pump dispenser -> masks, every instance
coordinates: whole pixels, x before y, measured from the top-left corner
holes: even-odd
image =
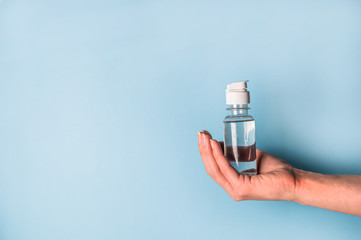
[[[224,155],[230,163],[232,167],[236,169],[239,174],[243,174],[251,176],[257,174],[256,150],[255,131],[255,122],[253,117],[248,114],[250,99],[250,94],[247,90],[247,81],[235,82],[227,85],[226,94],[226,101],[228,113],[223,122],[224,128]]]

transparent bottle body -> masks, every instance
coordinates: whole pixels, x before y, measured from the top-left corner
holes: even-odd
[[[239,174],[245,174],[250,176],[257,174],[256,148],[255,131],[255,122],[252,116],[248,115],[248,109],[249,109],[247,105],[234,105],[228,108],[227,108],[231,113],[227,116],[226,116],[223,122],[224,128],[224,154],[227,159],[230,163],[232,167],[236,169]]]

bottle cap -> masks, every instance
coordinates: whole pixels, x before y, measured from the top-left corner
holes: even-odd
[[[226,94],[226,103],[227,105],[242,104],[249,104],[250,102],[250,95],[248,91],[247,90],[247,84],[248,80],[244,80],[246,81],[236,82],[232,83],[227,85]]]

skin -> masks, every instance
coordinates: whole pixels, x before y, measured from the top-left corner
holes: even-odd
[[[215,141],[209,132],[205,130],[197,133],[199,150],[207,173],[211,178],[225,190],[234,201],[253,200],[290,201],[297,202],[306,205],[322,208],[354,215],[361,216],[361,176],[357,175],[327,175],[300,170],[293,167],[283,160],[267,152],[257,149],[258,174],[251,177],[246,175],[238,174],[236,170],[232,167],[224,156],[222,148],[224,143]]]

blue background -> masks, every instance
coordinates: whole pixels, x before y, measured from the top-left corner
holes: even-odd
[[[256,120],[257,146],[285,159],[297,167],[324,173],[361,174],[361,108],[361,3],[356,1],[138,1],[78,1],[2,0],[0,7],[0,239],[273,239],[360,239],[361,218],[289,202],[273,202],[255,201],[235,202],[206,174],[197,149],[196,130],[208,129],[219,140],[222,136],[222,121],[225,115],[225,88],[227,83],[249,79],[252,113]]]

